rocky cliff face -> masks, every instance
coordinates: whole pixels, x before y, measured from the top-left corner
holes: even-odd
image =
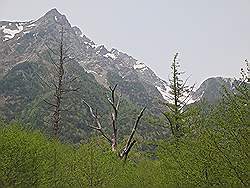
[[[0,77],[2,77],[17,64],[28,61],[37,61],[41,53],[46,49],[46,45],[56,44],[56,41],[59,40],[59,33],[63,27],[65,34],[65,43],[69,48],[69,53],[70,57],[75,59],[86,71],[94,76],[98,83],[106,87],[110,85],[118,83],[120,92],[121,92],[131,100],[139,105],[147,103],[149,106],[153,104],[155,100],[163,100],[164,95],[167,91],[166,82],[158,77],[156,75],[152,70],[143,63],[128,55],[115,49],[108,50],[103,44],[99,46],[82,33],[80,29],[76,27],[72,27],[64,15],[60,14],[56,9],[52,9],[42,17],[37,20],[27,21],[29,22],[14,22],[0,21],[0,53],[1,57],[0,62]]]
[[[143,63],[126,54],[115,49],[109,50],[102,45],[98,46],[91,40],[83,34],[79,28],[71,26],[69,22],[64,15],[60,14],[56,9],[53,9],[37,20],[22,22],[16,22],[0,21],[0,52],[1,56],[0,63],[0,115],[9,120],[18,119],[40,128],[47,130],[51,130],[50,124],[46,123],[50,119],[48,108],[42,101],[43,98],[48,98],[52,92],[43,88],[36,74],[40,75],[49,81],[51,64],[48,55],[48,48],[58,51],[58,43],[60,40],[60,33],[63,28],[64,36],[64,43],[68,50],[67,54],[71,61],[66,68],[66,72],[72,73],[79,78],[77,84],[80,89],[79,93],[72,94],[69,96],[65,96],[64,105],[66,106],[70,105],[69,113],[64,112],[63,117],[62,136],[71,139],[75,142],[90,135],[91,130],[87,125],[91,121],[88,110],[81,102],[82,97],[89,102],[103,116],[103,122],[108,128],[109,113],[109,105],[106,99],[108,86],[118,84],[118,88],[125,98],[122,103],[119,122],[122,126],[121,131],[124,135],[128,134],[137,113],[141,106],[148,105],[147,118],[153,118],[152,112],[156,112],[159,100],[163,100],[161,93],[165,91],[166,82],[157,77],[153,71]],[[143,120],[142,125],[138,131],[139,135],[149,138],[154,134],[164,136],[168,132]]]
[[[96,45],[93,41],[83,34],[79,28],[72,26],[65,16],[59,13],[56,9],[52,9],[43,16],[37,20],[33,20],[25,22],[16,22],[0,21],[0,79],[4,77],[12,68],[21,63],[26,62],[37,62],[42,54],[47,49],[46,45],[48,45],[56,47],[60,32],[63,27],[65,34],[65,43],[69,48],[69,56],[74,59],[80,66],[84,68],[86,72],[92,74],[98,83],[106,88],[110,85],[118,84],[121,92],[133,102],[140,105],[145,104],[152,106],[159,100],[167,99],[168,90],[167,82],[161,79],[148,67],[144,63],[137,60],[131,56],[116,49],[109,50],[103,45]],[[189,103],[197,102],[201,99],[205,99],[209,102],[215,101],[221,97],[221,85],[225,85],[227,88],[232,89],[234,81],[229,78],[224,78],[218,77],[216,78],[210,78],[205,81],[201,85],[192,95],[192,99]]]

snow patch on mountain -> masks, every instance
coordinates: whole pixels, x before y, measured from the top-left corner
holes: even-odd
[[[143,63],[139,61],[137,61],[136,64],[134,64],[133,68],[136,70],[140,70],[142,72],[148,69],[148,67]]]
[[[21,32],[23,29],[23,25],[16,24],[16,28],[18,29],[9,29],[5,27],[7,27],[6,25],[1,27],[1,31],[2,29],[4,34],[5,34],[4,38],[5,37],[4,41],[7,40],[12,39],[16,34]]]
[[[104,57],[111,58],[114,60],[117,58],[113,53],[108,53],[104,55]]]
[[[35,27],[37,25],[33,23],[32,24],[25,26],[28,28]]]
[[[31,32],[29,31],[24,31],[23,34],[27,34]]]
[[[158,85],[155,86],[159,92],[160,92],[162,96],[165,100],[169,101],[171,97],[170,96],[170,92],[169,94],[170,89],[166,82],[165,81],[161,81]]]
[[[96,55],[97,54],[99,54],[103,51],[107,51],[107,49],[103,46],[105,45],[101,45],[97,47]]]
[[[201,100],[205,92],[206,91],[202,91],[201,95],[197,97],[194,98],[193,95],[190,99],[190,100],[187,101],[187,104],[191,104],[197,102]]]
[[[160,92],[162,96],[165,100],[169,100],[169,95],[168,91],[163,89],[162,87],[156,86],[155,86],[159,92]]]
[[[87,73],[96,74],[98,75],[98,73],[94,71],[85,69],[85,70]]]
[[[168,85],[164,82],[162,82],[162,85],[158,86],[160,85],[155,86],[157,89],[161,94],[164,99],[171,103],[175,102],[173,100],[173,96],[171,96],[169,92],[170,92],[170,89]],[[204,91],[198,96],[192,95],[192,93],[189,97],[187,94],[187,93],[180,99],[182,100],[187,104],[191,104],[197,102],[201,100],[205,92]]]
[[[85,41],[84,44],[85,44],[92,47],[92,48],[96,48],[97,46],[93,41],[89,42]],[[81,36],[82,37],[85,35]]]
[[[137,61],[135,65],[134,64],[134,69],[141,69],[146,67],[146,65],[144,63],[140,62]]]

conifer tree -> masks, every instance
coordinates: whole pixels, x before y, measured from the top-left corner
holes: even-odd
[[[187,82],[188,78],[184,80],[180,77],[185,73],[179,70],[180,66],[178,58],[179,53],[176,53],[173,60],[171,67],[171,75],[169,79],[169,87],[170,89],[167,104],[166,102],[167,108],[168,106],[167,112],[163,113],[166,118],[168,119],[171,129],[172,135],[179,137],[183,134],[182,129],[183,120],[185,113],[187,109],[187,105],[191,98],[191,96],[194,86],[188,86]]]

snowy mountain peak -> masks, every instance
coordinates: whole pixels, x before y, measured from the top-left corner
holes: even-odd
[[[72,27],[65,16],[59,13],[56,9],[52,9],[43,16],[35,21],[23,22],[0,22],[0,43],[4,46],[0,52],[1,57],[0,62],[0,72],[2,77],[10,70],[18,64],[27,61],[37,61],[39,58],[37,54],[45,53],[46,48],[45,44],[50,44],[52,48],[56,48],[56,42],[60,37],[59,32],[63,26],[65,33],[65,44],[69,44],[70,48],[68,52],[70,57],[75,57],[75,61],[79,63],[86,71],[94,76],[97,82],[105,87],[111,85],[118,84],[121,91],[135,102],[139,104],[151,103],[157,98],[163,100],[163,93],[166,89],[163,85],[164,81],[159,78],[153,71],[142,62],[137,60],[131,56],[114,48],[109,50],[103,45],[98,46],[90,39],[76,26]],[[163,89],[159,91],[156,86],[160,87]]]
[[[16,22],[0,21],[0,78],[4,77],[12,68],[21,63],[30,61],[37,62],[39,58],[37,54],[45,54],[47,49],[45,44],[50,44],[53,48],[57,47],[55,41],[60,38],[59,32],[63,26],[65,33],[65,43],[70,45],[68,53],[69,57],[75,57],[75,62],[84,68],[87,73],[92,74],[98,83],[107,88],[111,85],[118,84],[120,91],[132,101],[138,104],[153,104],[153,101],[162,100],[169,100],[169,88],[167,82],[158,77],[145,63],[129,55],[114,48],[109,50],[103,45],[98,46],[90,39],[76,26],[72,27],[65,16],[59,13],[56,9],[52,9],[39,19],[34,21],[24,22]],[[232,89],[234,88],[234,80],[232,79],[218,77],[209,79],[204,82],[197,91],[193,92],[192,97],[189,103],[193,103],[205,98],[210,102],[220,94],[222,83]]]
[[[58,10],[54,8],[49,11],[43,16],[36,21],[40,25],[47,26],[55,24],[59,24],[59,25],[64,27],[66,29],[71,28],[71,26],[65,15],[61,14],[60,14]]]

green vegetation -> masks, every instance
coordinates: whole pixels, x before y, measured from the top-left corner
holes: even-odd
[[[40,59],[37,63],[29,62],[20,63],[8,72],[3,79],[0,79],[0,96],[6,96],[4,99],[0,98],[0,114],[5,120],[22,122],[22,124],[28,124],[32,127],[41,130],[47,134],[52,135],[53,130],[51,124],[51,111],[50,106],[46,104],[43,100],[51,101],[53,92],[44,86],[47,84],[40,80],[51,81],[48,73],[51,65],[40,63]],[[62,102],[62,107],[68,111],[62,111],[62,127],[60,134],[60,139],[64,141],[69,141],[77,144],[82,139],[86,139],[92,136],[94,131],[89,127],[93,122],[89,114],[89,112],[82,100],[83,99],[89,103],[102,117],[103,127],[109,129],[105,131],[111,132],[111,128],[108,124],[110,117],[110,106],[106,96],[109,91],[97,83],[93,75],[88,73],[76,62],[71,62],[71,64],[66,64],[67,74],[79,76],[76,82],[72,83],[75,88],[78,87],[80,88],[78,92],[69,93],[65,94],[64,100]],[[118,123],[122,125],[120,128],[121,138],[129,134],[134,123],[136,116],[140,111],[140,107],[133,103],[128,99],[125,96],[121,102],[119,115],[118,118]],[[138,132],[141,137],[148,140],[162,138],[166,135],[162,134],[163,130],[159,125],[163,122],[157,121],[158,117],[151,113],[147,113],[142,121],[142,125],[138,127]],[[150,119],[150,118],[155,120],[151,122],[144,121],[144,119]],[[43,53],[42,58],[46,57]],[[38,77],[39,74],[42,78],[42,79]]]
[[[152,149],[146,152],[137,145],[136,150],[133,150],[126,164],[118,158],[109,148],[102,139],[96,138],[83,142],[79,145],[75,146],[64,144],[54,140],[50,140],[38,132],[25,129],[21,126],[16,124],[7,125],[1,121],[0,138],[0,186],[3,187],[247,187],[250,185],[249,172],[250,168],[249,163],[249,154],[250,150],[249,145],[250,122],[249,117],[249,85],[245,84],[241,84],[237,90],[237,94],[232,94],[226,93],[221,103],[209,108],[204,112],[201,104],[199,107],[199,112],[196,116],[182,122],[183,131],[184,133],[182,137],[171,137],[171,138],[153,142],[154,146],[158,146],[156,151]],[[147,155],[149,151],[152,155]]]
[[[6,122],[0,119],[0,187],[123,187],[239,187],[250,187],[249,147],[250,129],[249,109],[250,103],[248,77],[242,73],[242,80],[235,82],[233,93],[226,90],[218,103],[209,105],[202,102],[190,105],[187,103],[191,90],[180,77],[179,66],[176,53],[172,66],[172,77],[170,81],[170,97],[166,110],[161,117],[151,112],[145,112],[137,129],[133,127],[139,109],[137,105],[145,105],[149,100],[143,84],[135,82],[123,82],[118,75],[109,76],[109,82],[121,86],[120,93],[132,92],[139,101],[135,106],[133,99],[125,98],[121,101],[117,120],[119,140],[119,144],[113,153],[109,143],[105,142],[100,132],[91,130],[91,128],[100,116],[105,133],[111,135],[110,140],[114,138],[110,118],[112,118],[113,128],[116,121],[116,116],[110,114],[110,106],[107,100],[107,89],[97,83],[93,75],[89,74],[75,61],[66,68],[68,74],[73,73],[78,76],[78,81],[73,83],[74,87],[79,88],[79,92],[65,95],[62,101],[62,107],[68,107],[68,111],[62,111],[61,117],[60,135],[55,139],[51,139],[52,131],[50,112],[43,99],[49,99],[53,93],[45,88],[37,76],[39,73],[44,76],[43,80],[49,80],[49,76],[46,72],[50,65],[45,65],[28,62],[21,63],[8,72],[0,82],[0,95],[9,97],[0,98],[0,111]],[[127,160],[122,160],[117,154],[122,153],[123,145],[131,149]],[[111,105],[118,107],[118,103],[115,95],[111,95]],[[88,111],[96,112],[96,119],[91,118]],[[93,110],[87,109],[83,101],[87,101]],[[123,91],[122,87],[130,89]],[[14,120],[20,123],[10,123]],[[135,141],[130,140],[134,135]],[[133,149],[129,145],[133,143]],[[95,127],[97,131],[99,127]]]
[[[169,92],[168,101],[166,102],[167,110],[163,115],[166,117],[170,125],[170,128],[173,136],[178,137],[182,136],[183,132],[182,128],[183,129],[182,125],[185,120],[185,118],[191,118],[191,114],[189,112],[190,108],[187,108],[187,105],[190,99],[191,92],[193,91],[194,86],[191,86],[191,87],[187,85],[187,78],[184,82],[180,77],[184,72],[179,71],[180,65],[178,61],[178,53],[176,53],[173,60],[171,67],[171,77],[169,80],[169,84],[170,90]]]

